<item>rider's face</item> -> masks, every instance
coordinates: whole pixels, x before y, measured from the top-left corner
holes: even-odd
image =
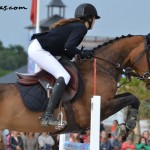
[[[93,20],[91,28],[92,29],[95,23],[95,17],[93,17]]]

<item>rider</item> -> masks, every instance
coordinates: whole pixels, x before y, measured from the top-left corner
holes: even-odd
[[[95,19],[99,19],[101,17],[99,16],[98,16],[96,8],[91,4],[87,3],[85,3],[78,6],[75,11],[75,18],[65,19],[63,19],[53,24],[48,32],[39,34],[34,34],[31,39],[32,41],[28,49],[28,54],[29,56],[37,65],[51,74],[56,78],[56,81],[53,87],[49,101],[46,110],[43,114],[41,118],[41,125],[43,126],[54,125],[52,126],[58,125],[59,121],[58,120],[54,118],[53,113],[55,109],[55,108],[59,102],[59,100],[63,93],[65,88],[68,84],[70,80],[70,75],[58,61],[55,56],[61,56],[63,55],[70,59],[71,59],[75,56],[74,55],[78,54],[82,57],[88,57],[89,55],[93,55],[93,54],[92,50],[85,50],[81,51],[76,48],[81,42],[86,34],[88,30],[92,29],[93,25],[94,25]]]

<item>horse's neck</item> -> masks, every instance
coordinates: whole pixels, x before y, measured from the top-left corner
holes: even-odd
[[[129,59],[130,61],[129,57],[130,55],[136,48],[137,47],[142,43],[144,38],[142,37],[144,36],[135,36],[133,37],[129,37],[122,39],[119,40],[112,43],[113,44],[109,44],[106,46],[102,47],[102,48],[97,50],[96,55],[96,56],[110,61],[116,64],[118,63],[123,67],[127,65],[125,64],[129,64]]]

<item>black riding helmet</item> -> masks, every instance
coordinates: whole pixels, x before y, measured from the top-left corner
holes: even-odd
[[[87,3],[85,3],[80,5],[76,8],[75,13],[75,18],[80,18],[80,19],[89,17],[90,16],[95,16],[95,19],[99,19],[100,17],[97,13],[97,11],[95,7],[91,4]]]
[[[94,16],[96,20],[97,19],[101,18],[99,17],[101,16],[98,16],[96,8],[91,4],[87,3],[85,3],[80,5],[76,8],[75,13],[75,18],[79,18],[84,21],[86,22],[87,21],[89,25],[89,30],[90,30],[92,25],[93,19]]]

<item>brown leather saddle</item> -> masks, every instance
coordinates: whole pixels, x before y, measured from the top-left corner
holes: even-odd
[[[80,83],[79,80],[82,80],[79,71],[75,65],[75,64],[71,62],[66,58],[62,58],[61,57],[60,62],[68,72],[70,74],[71,78],[71,79],[61,99],[64,103],[65,102],[72,100],[74,98],[81,86],[79,86],[79,82],[81,85],[82,81]],[[55,79],[52,75],[47,72],[43,70],[42,70],[33,75],[29,74],[25,74],[19,73],[17,71],[18,81],[19,83],[25,85],[32,85],[36,84],[40,81],[44,81],[53,85],[55,81]],[[78,93],[81,93],[81,89],[80,92]]]

